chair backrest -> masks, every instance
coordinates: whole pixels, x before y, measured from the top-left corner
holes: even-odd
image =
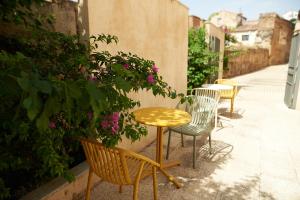
[[[237,93],[237,81],[230,79],[219,79],[215,80],[215,83],[227,85],[233,86],[233,94],[232,92],[231,96],[235,96]]]
[[[217,125],[217,115],[218,105],[221,95],[221,94],[218,90],[206,88],[195,88],[190,92],[193,94],[197,96],[209,97],[210,99],[207,100],[206,104],[211,104],[207,107],[211,106],[212,111],[214,111],[214,113],[210,113],[208,117],[207,115],[207,120],[206,122],[202,122],[208,124],[212,119],[213,115],[215,118],[215,129]],[[213,101],[214,100],[216,101]]]
[[[192,89],[190,94],[192,95],[199,96],[204,96],[212,98],[216,100],[217,101],[219,101],[220,96],[220,92],[218,90],[206,88],[196,88]]]
[[[206,128],[211,125],[211,122],[214,117],[216,117],[217,110],[218,104],[220,98],[220,94],[219,91],[211,89],[203,88],[196,88],[191,91],[192,95],[188,95],[187,98],[191,98],[192,102],[185,102],[184,107],[184,108],[187,112],[191,114],[193,120],[189,123]]]
[[[118,148],[108,148],[104,146],[100,143],[96,141],[89,139],[84,139],[80,139],[80,140],[84,150],[86,156],[86,160],[90,166],[93,172],[104,180],[112,183],[122,185],[131,184],[131,179],[129,175],[128,168],[126,160],[126,156],[127,152],[125,150]]]
[[[192,117],[191,125],[192,124],[206,128],[211,125],[211,122],[214,117],[215,116],[218,103],[216,100],[210,97],[200,96],[193,96],[193,104],[188,107],[187,110],[191,115]]]

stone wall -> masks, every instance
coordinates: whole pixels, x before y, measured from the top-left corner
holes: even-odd
[[[267,48],[269,51],[269,65],[283,64],[288,62],[290,49],[291,41],[293,30],[292,24],[288,21],[282,18],[275,13],[266,13],[260,15],[257,31],[256,43],[259,47],[263,48]]]
[[[238,54],[238,55],[230,57],[229,60],[228,65],[228,69],[224,71],[223,78],[227,78],[248,73],[267,67],[269,64],[269,53],[268,49],[263,49],[259,48],[257,49],[253,49],[241,50]],[[233,52],[227,51],[225,51],[225,56]]]
[[[33,5],[31,9],[35,12],[42,15],[46,16],[51,14],[54,18],[55,20],[53,24],[49,25],[44,24],[48,29],[52,31],[61,32],[67,34],[76,34],[78,33],[77,22],[77,3],[69,1],[58,1],[54,3],[50,1],[43,3],[43,6],[39,7],[38,9],[34,6]],[[24,28],[21,26],[17,26],[14,24],[5,23],[7,24],[0,24],[1,28],[0,29],[0,34],[2,35],[6,35],[17,34],[15,35],[24,34],[31,34],[24,31]]]
[[[283,64],[288,62],[289,58],[290,48],[291,44],[291,40],[293,33],[293,31],[292,24],[288,21],[278,17],[276,18],[275,19],[275,23],[274,27],[272,40],[271,44],[270,59],[269,64],[272,65]]]

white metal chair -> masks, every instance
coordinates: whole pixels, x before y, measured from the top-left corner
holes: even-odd
[[[216,116],[216,112],[220,96],[218,91],[210,89],[203,88],[199,88],[191,92],[195,95],[190,95],[187,97],[191,97],[193,102],[191,103],[187,102],[182,105],[186,111],[190,113],[192,117],[192,121],[188,124],[175,127],[169,127],[169,134],[167,148],[167,152],[166,159],[170,158],[169,157],[169,149],[171,141],[171,135],[172,131],[176,132],[181,134],[181,140],[182,146],[184,146],[183,135],[193,136],[193,168],[195,168],[196,152],[196,137],[204,134],[208,134],[209,142],[209,151],[211,154],[211,133],[215,126],[212,123]]]

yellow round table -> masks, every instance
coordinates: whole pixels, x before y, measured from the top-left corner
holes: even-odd
[[[160,169],[164,175],[168,177],[169,181],[172,181],[179,189],[180,184],[171,176],[163,169],[181,164],[177,161],[163,164],[163,127],[177,126],[189,123],[191,120],[190,114],[184,111],[178,109],[159,107],[149,107],[147,108],[142,108],[137,110],[133,112],[135,116],[136,121],[147,125],[156,126],[157,128],[157,133],[156,160],[160,165]]]

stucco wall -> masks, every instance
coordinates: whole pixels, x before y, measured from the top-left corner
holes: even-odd
[[[220,41],[220,46],[219,63],[218,78],[222,78],[223,74],[223,60],[225,48],[225,35],[224,31],[220,28],[217,27],[213,24],[209,22],[207,22],[206,21],[205,26],[207,32],[207,36],[212,36],[217,37]]]
[[[112,52],[122,51],[131,52],[148,59],[154,60],[159,68],[159,72],[169,84],[179,92],[186,92],[187,84],[187,63],[188,41],[188,8],[179,2],[172,0],[128,0],[124,1],[114,0],[86,0],[80,2],[78,12],[79,13],[77,26],[81,35],[85,40],[90,35],[105,33],[112,34],[118,36],[120,41],[118,45],[105,46],[101,46],[101,50],[108,50]],[[88,167],[86,163],[82,163],[81,165],[77,166],[74,172],[77,176],[76,181],[69,184],[61,178],[57,178],[51,182],[27,195],[24,199],[37,200],[37,199],[52,200],[58,200],[62,199],[66,200],[77,199],[82,196],[85,189],[87,181]],[[151,106],[158,106],[175,107],[177,100],[173,100],[160,98],[156,98],[150,93],[142,91],[138,94],[132,94],[131,97],[141,100],[142,107]],[[143,148],[156,139],[156,128],[149,128],[149,135],[134,143],[124,140],[120,146],[137,151]],[[99,179],[95,178],[93,182],[99,183]]]
[[[188,8],[177,1],[171,0],[128,0],[124,1],[114,0],[87,0],[88,16],[88,29],[90,35],[105,33],[116,35],[119,39],[118,45],[102,46],[102,48],[114,52],[120,51],[131,52],[148,59],[154,60],[159,69],[159,74],[163,76],[164,80],[179,92],[186,92],[187,82],[188,22]],[[158,106],[175,107],[177,101],[160,98],[156,98],[150,93],[142,91],[138,94],[132,94],[131,96],[141,100],[142,107],[153,106]],[[152,128],[147,136],[132,144],[125,139],[121,145],[134,150],[138,150],[156,139],[156,128]]]
[[[268,49],[248,49],[246,50],[241,50],[239,55],[230,58],[228,64],[228,70],[224,70],[224,78],[226,78],[244,74],[258,70],[268,66],[269,64],[269,58],[268,60],[269,54]],[[231,51],[226,51],[225,53],[227,56],[230,52]]]

